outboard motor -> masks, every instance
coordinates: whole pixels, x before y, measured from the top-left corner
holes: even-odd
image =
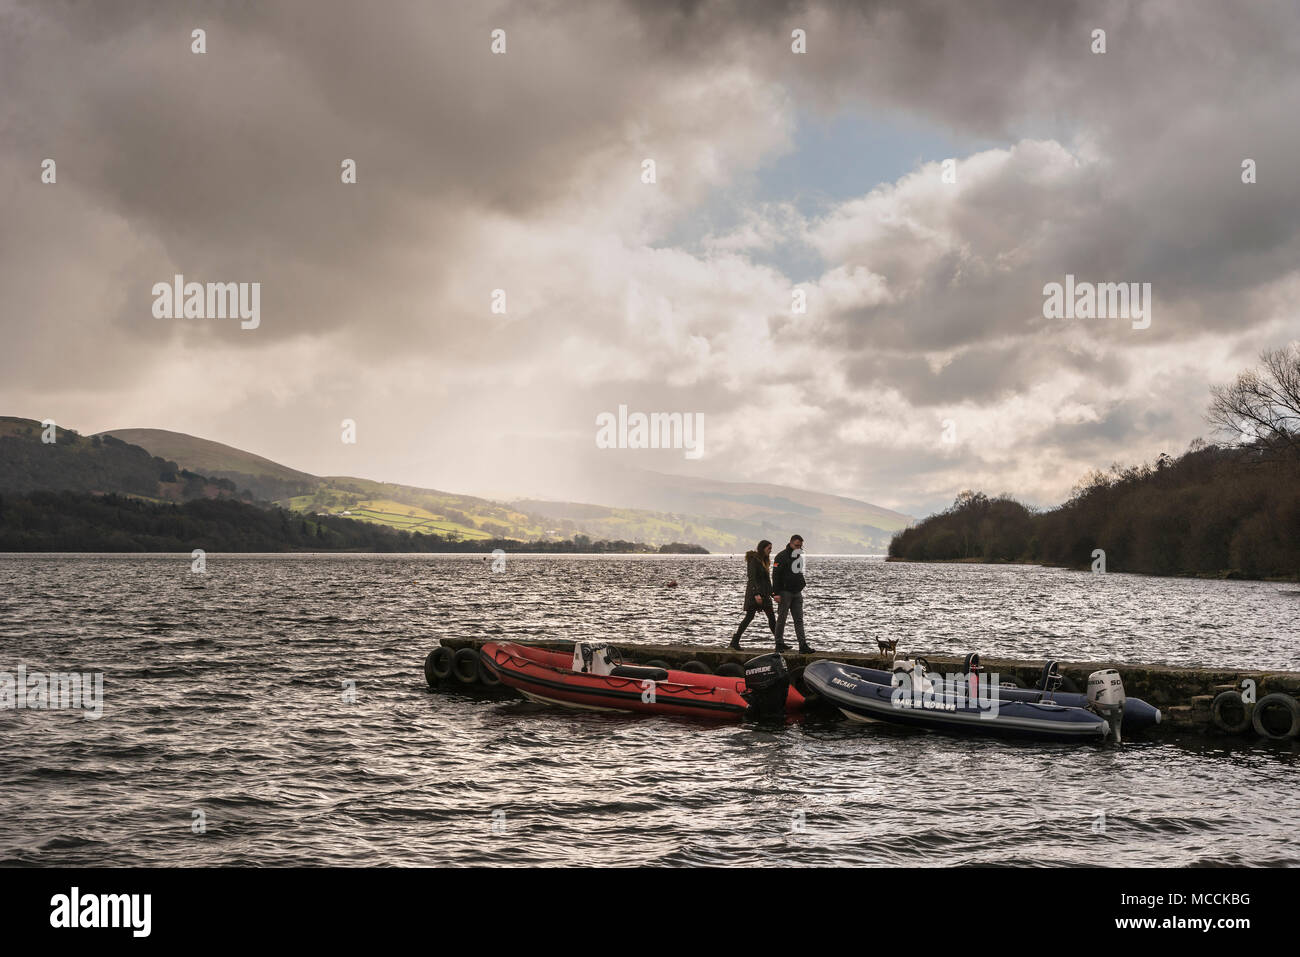
[[[575,643],[572,668],[574,672],[603,676],[609,676],[622,661],[621,653],[617,649],[605,642],[596,642],[580,641]]]
[[[1091,673],[1087,683],[1087,699],[1089,707],[1106,720],[1116,743],[1121,743],[1121,728],[1126,698],[1122,679],[1117,670],[1107,669]]]
[[[780,714],[785,711],[790,681],[790,674],[783,657],[778,653],[771,653],[750,659],[744,666],[744,675],[746,687],[745,698],[749,703],[751,712],[759,716]]]

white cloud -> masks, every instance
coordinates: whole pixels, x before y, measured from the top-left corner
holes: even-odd
[[[474,491],[511,470],[539,473],[589,448],[593,413],[627,400],[651,409],[704,411],[709,418],[707,458],[673,466],[727,479],[773,478],[907,508],[944,501],[971,485],[1053,502],[1089,467],[1151,455],[1198,433],[1207,385],[1228,377],[1262,348],[1298,335],[1300,184],[1285,171],[1300,145],[1290,116],[1300,78],[1286,41],[1295,11],[1263,10],[1252,32],[1216,6],[1147,4],[1076,10],[1008,6],[985,17],[938,5],[808,9],[809,54],[788,54],[791,13],[713,3],[683,8],[451,8],[434,19],[420,3],[384,8],[225,8],[213,14],[207,59],[174,48],[189,11],[122,4],[87,22],[53,7],[7,12],[0,54],[7,136],[0,146],[0,176],[9,184],[0,252],[5,307],[0,402],[9,413],[58,415],[82,430],[145,425],[206,434],[303,467]],[[755,194],[755,170],[792,150],[800,111],[886,108],[1008,145],[957,157],[957,183],[943,183],[937,158],[807,221],[789,197]],[[148,288],[173,274],[264,282],[263,327],[254,333],[152,320]],[[1157,319],[1144,335],[1120,323],[1054,323],[1042,318],[1042,285],[1070,272],[1087,279],[1153,282]],[[1105,62],[1087,53],[1085,22],[1113,22]],[[824,264],[813,279],[797,281],[782,259],[792,249]],[[336,442],[339,415],[365,420],[358,450]],[[1243,187],[1235,173],[1243,154],[1260,159],[1261,184]],[[60,160],[58,186],[39,185],[36,162],[49,152]],[[510,53],[487,53],[487,28],[509,24]],[[336,182],[342,156],[358,159],[356,187]],[[506,289],[508,314],[490,314],[489,295]],[[640,182],[642,159],[655,159],[658,183]],[[807,291],[807,314],[791,313],[793,289]],[[957,423],[956,445],[939,441],[944,419]],[[698,214],[716,208],[732,214],[723,228]],[[1252,61],[1245,36],[1266,38]]]

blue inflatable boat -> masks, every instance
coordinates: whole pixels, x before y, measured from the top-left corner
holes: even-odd
[[[1039,689],[1022,689],[992,684],[980,671],[977,655],[970,655],[961,675],[944,677],[928,671],[923,659],[898,663],[892,672],[824,660],[815,661],[804,670],[805,684],[853,720],[879,720],[958,733],[997,734],[1056,740],[1103,741],[1111,737],[1119,741],[1121,724],[1138,729],[1159,723],[1160,711],[1141,699],[1125,697],[1119,675],[1111,669],[1090,676],[1088,694],[1058,692],[1061,680],[1055,661],[1047,663]]]

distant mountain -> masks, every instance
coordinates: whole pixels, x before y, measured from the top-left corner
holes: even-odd
[[[582,494],[604,505],[581,505],[548,497],[520,499],[513,503],[522,510],[560,520],[577,521],[594,534],[604,535],[633,523],[639,532],[653,537],[660,526],[681,528],[678,537],[705,543],[712,551],[746,551],[762,538],[783,544],[793,532],[803,535],[811,548],[821,553],[884,553],[893,534],[911,524],[910,516],[851,498],[768,483],[733,482],[605,465],[589,460],[568,481],[552,481],[552,487],[570,485],[582,489]]]
[[[611,470],[602,483],[601,499],[611,506],[687,516],[700,527],[713,529],[737,544],[727,550],[750,549],[760,537],[783,543],[793,532],[803,535],[812,549],[819,552],[884,552],[893,534],[913,523],[910,516],[851,498],[766,483],[730,482],[632,469]],[[531,501],[519,505],[548,514],[545,504]]]
[[[316,476],[289,468],[257,455],[217,442],[199,438],[183,433],[157,429],[121,429],[99,433],[144,448],[154,455],[180,463],[187,468],[211,477],[228,479],[265,501],[276,501],[313,490],[321,482]]]
[[[14,417],[0,417],[0,491],[14,493],[41,491],[64,491],[94,494],[121,493],[158,502],[179,502],[201,499],[250,497],[230,481],[215,479],[184,469],[174,461],[108,435],[86,437],[71,429],[57,428],[47,435],[40,422]]]
[[[404,531],[435,534],[455,540],[469,541],[508,538],[523,541],[569,538],[584,531],[579,525],[521,512],[515,507],[472,496],[343,476],[318,476],[286,467],[263,457],[221,443],[171,431],[150,429],[123,429],[100,433],[138,444],[153,453],[171,458],[198,472],[230,481],[261,499],[300,512],[343,516]],[[672,537],[654,541],[656,545],[679,540]]]
[[[737,552],[751,548],[760,537],[783,543],[791,533],[802,533],[817,552],[884,552],[893,533],[910,525],[911,517],[854,499],[763,483],[735,483],[633,470],[614,472],[601,484],[605,505],[523,498],[508,504],[478,497],[344,476],[315,476],[218,442],[166,430],[125,429],[102,433],[133,443],[208,476],[229,480],[259,497],[302,512],[346,515],[404,530],[433,533],[468,540],[498,538],[533,540],[586,535],[594,539],[640,541],[655,544],[693,541],[712,551]]]
[[[579,538],[564,541],[522,542],[514,540],[452,541],[435,534],[419,534],[345,517],[296,514],[280,507],[262,507],[228,498],[188,500],[182,503],[149,501],[135,495],[44,490],[18,494],[0,493],[0,552],[190,552],[196,548],[214,552],[488,552],[495,549],[555,553],[699,553],[700,547],[681,543],[657,547],[624,541],[590,541]]]
[[[692,542],[647,543],[613,538],[599,540],[577,533],[562,537],[529,533],[529,524],[540,528],[552,522],[486,500],[357,479],[318,478],[226,446],[175,433],[142,430],[120,433],[143,439],[186,462],[202,462],[229,477],[210,477],[107,432],[87,437],[67,427],[46,429],[38,421],[0,416],[0,551],[188,551],[194,548],[232,552],[265,551],[487,552],[496,548],[561,553],[697,553],[705,550]],[[283,506],[256,499],[247,487],[298,490]],[[511,523],[508,536],[494,520]]]

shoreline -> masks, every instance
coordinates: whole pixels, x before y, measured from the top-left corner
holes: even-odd
[[[1289,576],[1252,576],[1235,569],[1227,569],[1214,572],[1177,573],[1162,573],[1141,571],[1111,570],[1101,574],[1117,574],[1140,575],[1147,577],[1198,580],[1246,581],[1284,583],[1300,583],[1300,574]],[[1088,565],[1064,565],[1052,563],[1020,560],[993,560],[981,558],[919,559],[896,556],[885,556],[884,561],[888,563],[925,564],[969,564],[1034,566],[1044,568],[1054,568],[1087,573],[1092,573]]]
[[[490,551],[385,551],[343,550],[229,551],[205,550],[206,556],[283,557],[365,556],[380,557],[457,557],[490,561],[494,556]],[[645,559],[691,558],[696,559],[743,559],[744,552],[720,553],[674,552],[617,552],[515,551],[505,550],[509,558],[579,557]],[[191,551],[0,551],[0,559],[23,557],[165,557],[191,559]],[[827,559],[861,559],[884,561],[884,556],[879,553],[831,553],[817,557]]]

